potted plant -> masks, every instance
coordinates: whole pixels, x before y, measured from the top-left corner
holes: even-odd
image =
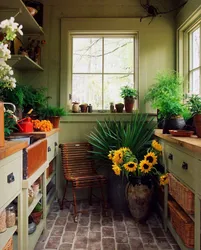
[[[179,76],[177,72],[172,71],[162,72],[157,74],[156,79],[156,83],[151,86],[146,94],[145,98],[145,102],[151,102],[152,107],[157,109],[158,121],[159,128],[163,128],[163,125],[167,126],[164,131],[165,133],[169,133],[168,129],[181,129],[185,126],[185,122],[183,118],[183,112],[185,111],[185,107],[182,104],[183,97],[182,94],[182,87],[183,79]]]
[[[115,104],[115,106],[117,113],[122,113],[124,108],[124,104],[122,103],[119,103]]]
[[[99,163],[102,168],[101,169],[108,177],[108,194],[110,203],[115,211],[119,212],[121,210],[127,211],[128,208],[127,203],[125,196],[125,187],[128,182],[126,178],[121,179],[112,172],[110,159],[109,161],[108,156],[109,151],[118,149],[122,147],[129,147],[136,156],[140,158],[145,154],[147,150],[147,146],[151,145],[151,138],[154,132],[155,124],[153,121],[154,118],[149,118],[147,114],[134,113],[128,121],[118,121],[109,119],[102,122],[97,121],[97,126],[94,131],[90,133],[88,141],[93,147],[92,156],[96,161],[96,163]]]
[[[133,109],[134,104],[134,100],[137,98],[138,94],[137,90],[133,88],[132,88],[127,85],[128,86],[125,86],[121,87],[121,97],[124,98],[125,109],[127,113],[131,113]]]
[[[152,176],[160,176],[160,184],[167,184],[168,180],[167,175],[163,175],[159,172],[157,168],[158,158],[162,151],[162,147],[157,141],[153,140],[150,148],[147,149],[147,152],[142,159],[138,159],[132,152],[129,147],[122,147],[116,150],[109,151],[108,157],[112,162],[112,169],[117,176],[126,176],[129,182],[126,187],[125,191],[129,209],[135,221],[141,222],[147,219],[149,214],[154,189],[153,185]]]
[[[187,103],[187,105],[192,116],[193,120],[193,122],[195,126],[196,133],[198,137],[201,137],[201,97],[197,95],[192,95],[188,97],[186,98],[188,98]]]
[[[41,204],[39,203],[38,203],[31,214],[31,216],[35,224],[37,225],[39,224],[43,213],[43,209]]]
[[[15,130],[16,130],[16,120],[14,116],[12,111],[8,111],[8,110],[4,112],[4,136],[6,137],[10,136],[11,133]]]
[[[67,115],[67,113],[64,109],[64,108],[59,107],[47,106],[47,107],[40,109],[39,114],[41,119],[49,119],[52,124],[53,124],[53,128],[58,128],[59,126],[60,121],[60,117],[63,116]]]

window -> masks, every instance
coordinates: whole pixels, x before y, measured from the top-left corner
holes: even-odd
[[[189,64],[188,68],[189,84],[189,92],[193,94],[201,94],[201,76],[200,78],[201,70],[201,59],[200,50],[201,46],[200,37],[200,29],[201,25],[199,25],[191,31],[190,30],[188,38],[189,44]]]
[[[136,87],[135,80],[135,35],[97,35],[93,34],[87,35],[71,34],[72,54],[72,72],[71,76],[72,86],[72,101],[77,101],[80,103],[91,103],[94,110],[108,110],[111,102],[117,103],[123,101],[120,95],[120,90],[121,86],[128,85],[132,87]]]

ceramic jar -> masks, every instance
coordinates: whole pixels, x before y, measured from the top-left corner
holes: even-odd
[[[79,103],[77,102],[73,102],[72,109],[73,114],[74,113],[78,113],[79,111]]]

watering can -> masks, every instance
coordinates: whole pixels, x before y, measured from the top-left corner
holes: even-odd
[[[32,121],[30,117],[25,117],[27,118],[24,118],[20,120],[18,120],[18,127],[19,127],[21,132],[26,133],[33,132],[33,125]]]

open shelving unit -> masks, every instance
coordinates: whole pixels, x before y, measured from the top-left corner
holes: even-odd
[[[39,193],[36,198],[34,198],[33,202],[31,204],[28,208],[28,216],[29,216],[35,207],[41,199],[42,198],[42,194],[40,193]]]
[[[43,69],[40,65],[35,62],[30,58],[28,56],[20,55],[13,55],[12,54],[11,59],[8,60],[8,64],[12,67],[21,71],[26,70],[36,70],[43,71]]]
[[[13,226],[15,227],[7,228],[7,229],[6,231],[0,234],[0,249],[3,249],[4,245],[5,246],[9,239],[10,239],[17,229],[17,226]]]
[[[0,4],[0,15],[2,20],[5,19],[12,17],[10,16],[14,16],[19,12],[21,12],[17,15],[16,20],[18,23],[23,25],[23,32],[27,34],[44,34],[43,28],[40,26],[38,24],[32,15],[30,14],[22,0],[7,0],[5,1],[1,1]]]

